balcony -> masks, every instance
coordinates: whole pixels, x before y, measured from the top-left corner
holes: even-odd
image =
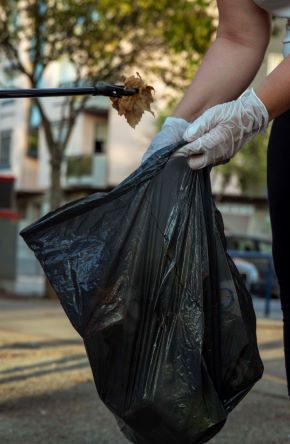
[[[67,165],[66,176],[66,186],[71,187],[76,187],[103,188],[107,188],[107,160],[106,155],[102,153],[92,155],[72,156],[67,156],[67,160],[66,165]]]

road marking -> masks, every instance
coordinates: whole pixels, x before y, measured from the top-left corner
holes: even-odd
[[[287,385],[287,381],[283,378],[276,376],[268,374],[264,374],[263,377],[264,380],[272,382],[283,385]]]
[[[267,350],[260,350],[260,355],[263,361],[269,360],[282,359],[284,356],[284,352],[283,348],[279,347],[280,348],[275,348]]]

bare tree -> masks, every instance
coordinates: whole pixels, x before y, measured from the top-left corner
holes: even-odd
[[[165,83],[177,89],[184,88],[210,43],[214,28],[212,15],[207,12],[211,0],[158,0],[80,0],[2,0],[0,6],[0,53],[11,62],[11,72],[15,75],[24,75],[31,88],[37,88],[48,66],[53,62],[59,60],[65,55],[72,63],[76,72],[75,85],[86,80],[93,84],[100,80],[114,83],[119,80],[125,69],[138,66],[140,70],[157,73]],[[50,208],[54,209],[62,204],[61,175],[61,167],[67,145],[78,116],[85,108],[88,97],[73,96],[66,99],[63,108],[63,115],[57,135],[40,98],[33,99],[41,117],[41,122],[50,155],[51,174],[50,199]],[[166,64],[161,63],[162,54],[168,59]],[[25,51],[19,49],[25,47]]]

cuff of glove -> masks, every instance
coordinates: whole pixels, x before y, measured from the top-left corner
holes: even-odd
[[[259,132],[264,133],[265,133],[269,123],[269,115],[268,111],[266,107],[260,98],[258,97],[253,89],[248,89],[241,97],[242,100],[245,99],[250,102],[251,106],[257,110],[258,110],[261,118],[260,117],[259,128]]]

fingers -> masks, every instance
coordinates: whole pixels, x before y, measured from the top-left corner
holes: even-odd
[[[206,111],[192,123],[188,126],[183,135],[183,138],[189,142],[196,140],[212,130],[218,123],[221,116],[221,109],[223,105],[216,105]]]
[[[224,141],[224,136],[223,131],[220,131],[217,127],[212,130],[197,140],[190,143],[183,148],[187,149],[189,158],[188,160],[188,164],[192,169],[197,170],[203,168],[208,165],[212,164],[216,164],[216,162],[223,163],[227,160],[227,158],[231,157],[230,152],[227,148],[230,143],[225,146]]]
[[[182,153],[182,149],[180,149],[176,151],[169,157],[172,158],[183,157],[187,157],[187,154],[183,152]]]
[[[188,166],[193,170],[199,170],[203,168],[207,165],[207,157],[206,153],[202,153],[202,154],[193,155],[188,157],[187,160]]]
[[[174,157],[181,156],[189,157],[187,156],[202,154],[208,152],[208,153],[214,149],[218,149],[218,148],[222,141],[222,134],[216,127],[196,140],[195,140],[185,145],[174,153]]]
[[[204,150],[200,142],[200,139],[185,145],[179,149],[174,153],[174,157],[183,156],[187,157],[188,156],[192,154],[199,154],[204,152]],[[192,145],[194,142],[194,152],[192,152]]]
[[[205,113],[194,121],[193,123],[188,126],[183,135],[183,139],[189,142],[196,140],[202,136],[207,132],[208,132],[210,127],[209,124],[210,122]]]
[[[199,154],[211,151],[220,145],[223,141],[223,134],[221,130],[217,127],[212,129],[211,131],[205,134],[196,140],[189,143],[180,149],[188,156]]]

